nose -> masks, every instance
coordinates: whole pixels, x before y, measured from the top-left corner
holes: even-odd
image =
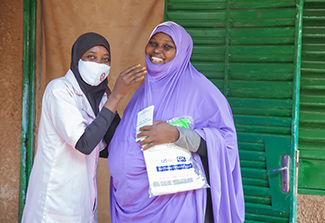
[[[162,47],[160,46],[158,46],[154,48],[154,52],[157,53],[161,53],[162,49]]]

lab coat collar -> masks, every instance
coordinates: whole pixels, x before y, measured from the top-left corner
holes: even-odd
[[[81,89],[72,71],[70,69],[65,76],[65,77],[67,80],[72,86],[74,92],[77,96],[82,97],[82,107],[81,109],[85,111],[88,115],[94,119],[96,117],[88,101],[86,96]],[[100,111],[101,109],[104,105],[107,99],[107,95],[106,92],[105,92],[99,106]]]

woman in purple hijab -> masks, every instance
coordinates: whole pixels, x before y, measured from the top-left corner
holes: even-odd
[[[192,222],[199,223],[208,222],[235,223],[244,221],[244,202],[236,134],[231,110],[227,101],[220,91],[202,74],[195,69],[190,62],[193,45],[192,39],[183,27],[173,22],[166,22],[156,26],[150,37],[145,52],[145,58],[148,74],[143,85],[139,87],[126,108],[122,119],[109,146],[108,166],[110,170],[111,178],[110,199],[111,217],[112,223],[129,222]],[[203,166],[210,185],[209,189],[204,188],[171,194],[149,197],[149,183],[142,149],[147,149],[155,145],[169,142],[185,145],[186,149],[192,151],[194,156],[199,157],[200,166]],[[154,104],[153,125],[141,128],[141,133],[137,135],[149,137],[140,143],[136,143],[136,129],[138,112]],[[184,131],[180,128],[168,124],[164,121],[174,118],[188,116],[194,121],[191,130]],[[151,144],[142,148],[147,143]]]

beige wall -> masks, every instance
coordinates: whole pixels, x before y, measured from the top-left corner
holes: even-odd
[[[69,68],[71,47],[73,43],[80,34],[91,31],[100,33],[108,39],[111,45],[112,53],[112,67],[108,86],[113,87],[117,76],[121,71],[131,65],[138,63],[144,64],[144,48],[148,37],[155,26],[163,21],[164,5],[164,0],[135,0],[131,1],[123,0],[111,0],[83,1],[73,0],[69,1],[63,0],[49,0],[45,1],[38,1],[38,6],[42,8],[43,21],[42,25],[42,52],[40,46],[37,50],[37,59],[39,63],[42,54],[42,74],[38,65],[37,69],[36,82],[36,119],[36,133],[39,120],[42,94],[46,85],[50,80],[64,75]],[[0,93],[0,100],[1,104],[0,111],[0,150],[1,154],[0,159],[0,222],[18,222],[18,217],[20,162],[21,116],[22,74],[23,42],[23,0],[14,0],[10,1],[0,0]],[[108,192],[109,182],[109,174],[105,159],[100,159],[98,170],[99,212],[99,222],[109,222]],[[125,97],[118,109],[121,115],[127,103],[138,86],[137,86]],[[38,34],[38,45],[41,46],[41,39]],[[40,25],[37,31],[40,35]]]
[[[144,47],[149,36],[154,27],[163,21],[164,11],[164,0],[134,0],[130,1],[124,0],[102,0],[90,1],[68,0],[48,0],[43,2],[42,9],[43,15],[43,66],[42,83],[46,83],[55,78],[65,75],[70,66],[71,48],[74,42],[78,36],[86,32],[97,32],[107,38],[111,46],[112,56],[112,66],[109,78],[109,86],[112,88],[119,73],[128,67],[137,63],[145,64],[144,59]],[[123,100],[118,112],[122,113],[127,103],[135,91],[133,91]],[[42,85],[42,90],[44,90],[45,85]]]
[[[299,194],[297,200],[297,223],[324,223],[325,221],[325,196],[305,195]]]
[[[144,65],[144,48],[150,34],[154,27],[163,21],[164,11],[164,0],[109,0],[84,1],[74,0],[48,0],[43,2],[42,9],[43,23],[42,50],[43,55],[42,62],[42,78],[38,77],[38,100],[35,105],[40,109],[41,99],[40,95],[43,93],[45,85],[52,79],[65,75],[70,66],[71,48],[77,37],[83,33],[88,32],[96,32],[106,37],[111,45],[111,52],[112,58],[111,71],[109,77],[109,85],[112,90],[116,79],[120,72],[132,65],[139,63]],[[109,186],[109,174],[106,159],[100,159],[98,169],[98,182],[99,222],[106,222],[110,219],[109,210],[108,192]],[[123,99],[118,109],[119,113],[122,114],[125,107],[139,84]],[[40,113],[38,108],[37,115],[39,120]]]
[[[77,4],[77,0],[68,1],[64,0],[48,0],[43,2],[42,8],[43,14],[43,68],[42,79],[38,74],[37,79],[36,116],[36,127],[39,119],[39,108],[42,93],[46,84],[54,78],[64,75],[69,67],[71,47],[77,36],[84,32],[91,31],[98,32],[107,37],[112,47],[112,63],[111,78],[108,85],[112,87],[120,71],[130,65],[137,63],[144,64],[143,51],[147,38],[154,27],[163,20],[164,0],[136,0],[130,1],[126,0],[94,1],[85,2],[81,5]],[[0,223],[18,222],[19,181],[21,124],[22,67],[23,45],[23,0],[0,0],[0,102],[0,154]],[[314,222],[325,223],[325,196],[298,195],[297,222],[301,223]],[[108,194],[109,180],[109,174],[105,159],[100,159],[98,170],[99,207],[99,222],[109,222]],[[125,99],[119,108],[119,113],[122,113],[135,88]]]
[[[0,0],[0,223],[13,222],[18,222],[18,216],[19,187],[20,155],[21,121],[21,106],[22,84],[23,31],[23,0],[14,0],[8,1],[4,0]]]

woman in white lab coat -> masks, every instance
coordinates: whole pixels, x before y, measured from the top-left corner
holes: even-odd
[[[105,151],[120,119],[116,111],[120,101],[135,83],[143,79],[146,72],[145,68],[138,65],[131,66],[119,75],[111,92],[107,86],[107,77],[109,73],[111,62],[110,46],[106,39],[97,33],[87,33],[82,35],[77,39],[72,48],[70,69],[65,76],[51,81],[46,88],[43,96],[41,117],[38,136],[38,147],[29,181],[25,207],[23,214],[22,222],[26,223],[39,222],[49,223],[62,222],[86,223],[97,222],[97,196],[96,175],[99,153]]]

